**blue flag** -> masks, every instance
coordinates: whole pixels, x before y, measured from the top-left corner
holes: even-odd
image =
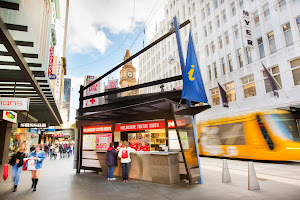
[[[182,99],[185,99],[196,102],[200,102],[207,103],[207,97],[205,91],[201,74],[196,55],[192,38],[191,31],[189,35],[189,40],[187,53],[186,64],[183,75],[183,84]]]

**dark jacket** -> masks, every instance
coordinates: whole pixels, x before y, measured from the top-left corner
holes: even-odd
[[[117,161],[117,157],[118,153],[113,147],[109,147],[107,151],[106,164],[109,166],[116,166],[118,165]]]
[[[17,167],[21,167],[23,164],[23,158],[27,157],[26,156],[25,153],[21,152],[20,153],[19,151],[15,153],[12,157],[9,162],[10,165],[13,166],[15,165],[17,159],[19,159],[19,164],[18,162]]]

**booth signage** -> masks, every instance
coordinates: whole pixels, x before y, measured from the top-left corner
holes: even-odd
[[[12,111],[3,111],[3,114],[2,119],[13,123],[17,123],[17,113]]]
[[[47,128],[49,125],[49,123],[31,123],[23,122],[25,123],[20,123],[18,124],[18,128]]]
[[[28,111],[29,109],[29,98],[24,98],[6,97],[0,97],[0,110],[24,110]]]
[[[112,127],[110,124],[109,126],[105,126],[89,127],[83,127],[83,133],[97,133],[108,132],[112,132]]]
[[[115,126],[116,131],[121,131],[119,132],[126,131],[136,131],[141,130],[158,129],[164,129],[165,127],[165,122],[163,121],[155,121],[151,122],[138,123],[126,124],[120,124]]]
[[[182,127],[186,126],[186,122],[183,118],[182,120],[176,120],[177,125],[178,127]],[[174,120],[168,120],[168,128],[175,128],[175,125]]]
[[[51,134],[51,137],[63,137],[65,135],[61,133],[58,134]]]

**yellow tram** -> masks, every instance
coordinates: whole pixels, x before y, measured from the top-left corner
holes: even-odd
[[[292,160],[300,160],[300,144],[299,125],[289,112],[284,110],[263,110],[265,111],[256,112],[239,116],[208,121],[197,124],[198,136],[200,139],[199,151],[201,155],[226,157],[241,158],[246,159],[283,161]]]

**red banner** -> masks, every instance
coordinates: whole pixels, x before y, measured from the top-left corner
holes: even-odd
[[[112,132],[112,126],[110,125],[108,125],[106,126],[89,127],[83,127],[83,133],[101,133],[108,132]]]
[[[122,124],[116,125],[115,130],[116,131],[121,131],[119,132],[126,131],[136,131],[141,130],[158,129],[164,129],[165,127],[165,122],[163,121],[154,121],[152,122],[135,123],[129,124]]]
[[[179,120],[176,120],[177,124],[178,127],[182,127],[186,126],[186,121],[183,119]],[[175,128],[175,124],[173,120],[168,120],[168,128]]]
[[[48,71],[48,75],[51,74],[52,74],[53,70],[53,65],[54,51],[54,46],[52,46],[50,47],[49,62]]]

